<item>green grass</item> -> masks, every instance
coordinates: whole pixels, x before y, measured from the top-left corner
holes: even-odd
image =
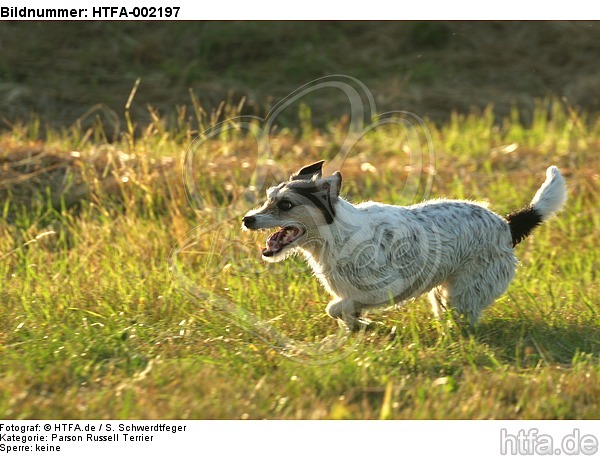
[[[441,127],[430,126],[435,149],[436,173],[431,195],[489,200],[492,208],[503,214],[528,202],[544,179],[544,168],[553,163],[562,168],[571,191],[565,213],[541,227],[516,250],[522,264],[508,292],[489,308],[477,328],[462,331],[433,319],[426,300],[421,298],[401,309],[373,314],[374,325],[363,335],[352,335],[347,344],[351,353],[336,362],[313,365],[282,356],[274,346],[236,324],[234,316],[219,312],[217,296],[248,310],[300,343],[314,342],[336,332],[337,324],[323,314],[328,296],[299,259],[274,266],[261,263],[257,252],[265,236],[240,232],[238,218],[228,221],[218,211],[195,213],[188,204],[181,185],[180,160],[194,133],[183,120],[179,128],[167,129],[159,118],[133,136],[133,128],[117,142],[105,143],[100,124],[90,128],[44,132],[45,142],[37,140],[39,126],[21,125],[0,137],[0,157],[42,149],[63,158],[78,150],[80,157],[66,168],[61,186],[43,185],[43,173],[0,188],[0,370],[0,417],[4,419],[303,418],[435,418],[556,419],[600,418],[600,331],[598,266],[600,120],[554,105],[552,117],[540,102],[532,126],[520,125],[517,112],[505,119],[494,119],[491,112],[454,117]],[[351,200],[372,199],[402,203],[407,161],[400,138],[375,130],[359,143],[344,166],[345,192]],[[253,140],[237,133],[211,142],[205,162],[199,157],[197,184],[205,199],[217,205],[224,201],[253,199],[244,190],[256,162]],[[303,111],[303,131],[283,130],[271,144],[281,166],[289,172],[313,159],[334,155],[343,138],[343,122],[321,129],[310,126],[310,112]],[[177,258],[185,275],[207,292],[191,299],[169,272],[168,259],[172,247],[193,227],[222,221],[221,237],[202,236]],[[87,189],[76,203],[69,198],[79,179]],[[368,161],[376,172],[362,172],[360,166]]]

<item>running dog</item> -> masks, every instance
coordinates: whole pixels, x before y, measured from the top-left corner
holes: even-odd
[[[398,206],[372,202],[353,204],[340,197],[342,177],[339,171],[326,178],[322,176],[323,160],[302,168],[287,181],[267,190],[267,200],[262,207],[247,213],[243,218],[243,229],[254,230],[279,228],[268,237],[261,256],[268,262],[280,262],[295,252],[303,254],[318,278],[333,298],[326,309],[328,315],[353,331],[361,328],[363,311],[395,303],[399,304],[427,292],[436,317],[450,308],[474,325],[484,310],[503,294],[514,277],[517,263],[513,248],[541,224],[562,208],[567,198],[565,181],[558,168],[553,165],[546,170],[546,179],[535,195],[529,206],[503,217],[475,202],[440,199],[409,206]]]

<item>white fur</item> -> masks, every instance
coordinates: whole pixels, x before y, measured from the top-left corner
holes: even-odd
[[[517,261],[512,246],[511,232],[508,221],[478,203],[443,199],[405,207],[369,202],[354,205],[338,196],[342,178],[338,173],[323,179],[320,172],[304,182],[332,192],[332,204],[335,214],[331,223],[327,223],[323,211],[296,190],[298,181],[281,184],[268,191],[268,200],[263,207],[248,213],[243,222],[252,230],[293,225],[302,227],[304,234],[295,242],[274,255],[263,258],[271,262],[283,260],[292,253],[303,253],[318,278],[333,298],[326,308],[327,314],[353,329],[359,328],[359,318],[364,310],[407,301],[428,291],[434,314],[439,315],[451,307],[475,324],[484,309],[504,292],[514,277]],[[534,198],[533,205],[546,218],[564,204],[564,180],[555,166],[547,171],[548,178]],[[294,203],[293,209],[283,212],[276,207],[283,198]]]
[[[564,206],[567,197],[566,186],[564,179],[559,170],[556,166],[550,166],[546,172],[546,179],[532,200],[531,204],[541,216],[543,221],[545,221]]]

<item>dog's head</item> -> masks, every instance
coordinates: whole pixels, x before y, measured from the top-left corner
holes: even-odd
[[[266,242],[266,246],[262,251],[262,256],[266,261],[275,262],[285,259],[295,248],[303,245],[312,237],[318,236],[319,227],[325,225],[333,223],[335,216],[335,206],[338,199],[342,180],[341,174],[337,172],[326,178],[322,177],[323,160],[304,167],[291,176],[289,180],[267,190],[267,200],[262,207],[248,212],[244,218],[242,225],[244,229],[254,230],[274,228],[279,228],[276,232],[270,235]]]

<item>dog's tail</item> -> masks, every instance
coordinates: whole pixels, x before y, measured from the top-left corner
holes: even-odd
[[[550,166],[546,172],[546,179],[535,195],[529,206],[509,214],[506,218],[510,228],[512,239],[513,247],[519,243],[533,231],[533,229],[548,219],[562,208],[566,201],[567,197],[566,185],[563,177],[559,170],[556,166]]]

